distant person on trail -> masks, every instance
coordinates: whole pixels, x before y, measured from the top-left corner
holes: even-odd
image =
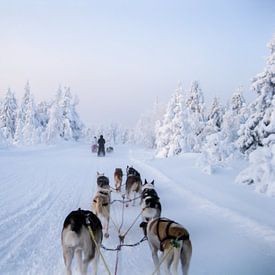
[[[103,135],[100,135],[100,137],[98,141],[98,147],[99,145],[98,150],[98,156],[105,156],[105,138],[104,140]]]

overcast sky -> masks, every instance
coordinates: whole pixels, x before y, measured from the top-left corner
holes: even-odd
[[[73,93],[77,94],[80,100],[79,111],[86,124],[114,121],[129,125],[135,122],[141,112],[149,110],[157,96],[161,102],[166,102],[176,87],[179,80],[183,81],[184,87],[189,87],[191,80],[198,80],[208,102],[217,94],[224,102],[239,85],[243,85],[248,89],[251,78],[263,69],[268,51],[265,46],[275,32],[275,1],[269,0],[191,1],[155,1],[151,0],[113,1],[56,0],[50,1],[35,0],[0,1],[0,94],[3,95],[9,86],[21,99],[26,81],[29,80],[35,99],[40,100],[52,98],[59,85],[70,86]]]

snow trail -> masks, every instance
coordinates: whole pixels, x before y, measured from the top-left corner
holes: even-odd
[[[155,179],[156,189],[160,196],[163,209],[163,215],[179,222],[189,230],[193,246],[193,257],[191,263],[190,274],[242,274],[262,274],[270,275],[275,274],[274,260],[275,250],[275,232],[271,218],[271,214],[275,208],[275,203],[265,197],[263,202],[261,197],[248,189],[229,183],[233,177],[230,173],[204,180],[195,166],[196,155],[188,155],[184,157],[161,161],[152,159],[149,151],[133,149],[123,146],[116,148],[114,153],[103,158],[98,158],[90,153],[89,145],[71,145],[26,151],[18,149],[2,152],[0,159],[1,170],[0,179],[2,186],[0,196],[1,211],[0,216],[0,274],[64,274],[64,266],[60,238],[63,222],[69,212],[78,208],[89,209],[96,190],[96,171],[103,172],[109,177],[113,187],[113,170],[119,166],[125,171],[126,165],[132,165],[140,171],[143,181]],[[134,274],[151,274],[154,268],[147,241],[136,247],[123,247],[119,254],[119,275]],[[139,201],[136,206],[125,208],[125,217],[122,232],[126,231],[140,212]],[[139,227],[140,219],[125,237],[125,243],[135,243],[143,237],[142,231]],[[119,242],[116,226],[110,221],[110,238],[102,241],[106,247],[115,248]],[[117,202],[111,206],[111,215],[115,225],[120,226],[122,206]],[[115,252],[101,250],[113,273],[115,265]],[[102,261],[99,268],[99,274],[106,274]],[[121,195],[113,192],[112,199],[121,199]],[[77,274],[75,262],[72,271]],[[239,200],[245,195],[246,203]],[[254,211],[254,201],[259,209]],[[220,184],[216,183],[221,179],[225,181]],[[266,213],[260,217],[259,212]]]

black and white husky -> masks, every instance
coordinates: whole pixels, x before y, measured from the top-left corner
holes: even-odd
[[[154,188],[154,180],[150,183],[149,184],[145,178],[145,182],[142,187],[141,200],[141,208],[143,209],[142,213],[143,221],[147,222],[152,219],[155,218],[160,217],[161,213],[161,205],[159,200],[159,196]]]
[[[79,209],[71,212],[65,219],[61,236],[61,240],[63,251],[64,262],[66,267],[66,271],[67,275],[72,275],[71,266],[74,255],[76,255],[80,273],[83,274],[87,274],[88,265],[92,260],[93,264],[93,274],[96,275],[99,257],[99,252],[96,246],[95,241],[98,247],[100,247],[102,240],[103,235],[102,230],[102,226],[100,221],[95,214],[94,215],[91,211]],[[88,227],[92,230],[94,238],[92,237]]]

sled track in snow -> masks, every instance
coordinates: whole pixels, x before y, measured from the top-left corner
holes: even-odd
[[[217,215],[224,218],[224,219],[233,223],[237,226],[247,234],[253,234],[253,237],[262,239],[270,246],[274,247],[275,243],[275,230],[270,227],[261,225],[261,224],[254,220],[246,217],[236,212],[224,207],[222,207],[201,196],[196,194],[190,190],[184,189],[180,187],[180,183],[178,183],[173,180],[159,170],[135,158],[131,157],[131,161],[137,165],[144,174],[150,174],[162,184],[169,184],[169,186],[173,187],[174,191],[177,195],[189,200],[198,205],[203,210],[207,209],[211,213],[214,215]]]

